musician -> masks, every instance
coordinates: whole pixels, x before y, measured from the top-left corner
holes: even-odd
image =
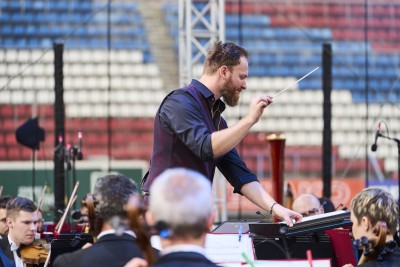
[[[212,186],[208,179],[201,174],[191,170],[180,168],[166,170],[160,175],[152,186],[151,190],[149,211],[147,215],[147,219],[148,223],[158,226],[160,233],[162,248],[162,255],[153,267],[167,267],[182,266],[189,267],[193,266],[200,267],[207,267],[218,266],[207,258],[204,254],[205,241],[206,235],[214,221],[212,194]]]
[[[323,205],[321,205],[319,200],[315,195],[309,194],[300,194],[294,201],[292,205],[293,212],[294,211],[295,211],[299,213],[304,217],[312,216],[315,215],[322,214],[324,213],[324,209]]]
[[[202,77],[198,80],[192,80],[191,85],[175,90],[164,99],[156,115],[154,129],[154,145],[149,172],[144,177],[142,183],[142,190],[147,200],[151,185],[158,175],[168,168],[181,167],[189,168],[198,171],[212,181],[217,166],[233,187],[235,192],[243,195],[261,208],[283,219],[291,226],[293,225],[292,219],[301,220],[301,216],[277,203],[265,190],[259,182],[255,174],[250,171],[240,157],[235,147],[259,120],[267,106],[272,103],[272,96],[261,95],[252,99],[247,115],[230,128],[221,115],[225,108],[225,104],[233,107],[238,104],[241,92],[246,89],[246,79],[248,75],[248,52],[243,48],[231,42],[215,42],[209,51],[205,62]]]
[[[8,228],[6,220],[6,207],[7,203],[13,198],[10,196],[3,196],[1,197],[0,198],[0,238],[1,240],[3,236],[7,235],[8,231]]]
[[[374,233],[375,227],[380,227],[382,222],[386,224],[387,230],[387,235],[383,237],[385,243],[382,248],[376,248],[378,253],[377,257],[368,261],[365,263],[357,266],[369,267],[372,266],[400,266],[400,251],[399,244],[394,239],[394,237],[398,223],[399,207],[395,199],[391,194],[384,190],[379,188],[366,188],[357,194],[351,201],[351,220],[353,224],[352,231],[354,239],[359,239],[364,236],[371,240],[378,241],[376,233]],[[353,266],[347,263],[346,267]]]
[[[38,209],[37,212],[37,218],[38,216],[37,225],[37,233],[43,233],[44,231],[44,224],[43,213],[41,209]]]
[[[138,192],[136,183],[127,177],[121,174],[110,174],[98,180],[94,188],[94,197],[97,202],[95,208],[97,225],[94,232],[99,232],[96,242],[91,246],[85,249],[81,249],[71,253],[62,254],[57,257],[52,265],[54,267],[86,267],[90,266],[103,267],[121,267],[131,259],[135,257],[143,258],[143,254],[140,250],[135,240],[135,235],[132,231],[128,230],[128,223],[124,206],[128,201],[131,196],[138,196]]]
[[[26,265],[22,260],[19,251],[23,246],[31,244],[34,240],[37,228],[37,206],[29,199],[21,197],[16,197],[7,203],[6,207],[7,211],[6,220],[9,231],[7,236],[0,240],[0,247],[2,251],[7,258],[2,258],[0,266],[10,266],[9,262],[10,260],[15,267],[25,267]]]
[[[319,201],[323,208],[325,214],[326,213],[332,212],[336,211],[336,209],[333,203],[330,198],[325,197],[321,197],[320,199],[319,197]],[[347,209],[342,203],[336,208],[344,210]]]

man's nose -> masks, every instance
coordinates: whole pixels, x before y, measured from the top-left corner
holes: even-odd
[[[37,222],[32,222],[30,225],[30,230],[36,230],[37,228]]]

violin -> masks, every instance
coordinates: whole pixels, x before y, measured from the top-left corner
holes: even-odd
[[[363,237],[354,241],[354,246],[363,251],[363,253],[359,260],[358,265],[360,265],[372,260],[375,260],[384,247],[386,242],[387,226],[385,222],[380,221],[374,226],[373,231],[374,235],[378,238],[374,239],[368,239],[367,237]]]
[[[45,263],[48,257],[50,248],[48,243],[44,240],[38,239],[40,240],[34,240],[34,242],[33,243],[29,245],[23,246],[20,252],[22,261],[26,263],[29,266],[33,266]],[[45,191],[46,191],[47,185],[45,184],[42,191],[38,204],[37,208],[36,213],[40,210]]]
[[[49,249],[50,247],[45,240],[35,240],[33,244],[26,246],[21,249],[21,257],[22,261],[26,263],[28,266],[37,265],[45,263],[49,255]]]
[[[84,232],[88,232],[91,233],[94,237],[98,235],[100,233],[101,227],[101,223],[96,220],[95,205],[98,203],[92,193],[88,193],[85,200],[82,200],[82,204],[87,207],[88,211],[87,212],[89,223],[89,230]]]

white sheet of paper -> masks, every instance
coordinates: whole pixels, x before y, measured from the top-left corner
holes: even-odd
[[[238,234],[215,234],[209,233],[206,237],[206,256],[212,261],[216,263],[244,263],[245,259],[243,258],[242,253],[243,252],[247,255],[250,261],[254,261],[254,257],[252,240],[249,236],[249,234],[242,234],[241,240],[239,243]]]
[[[254,267],[310,267],[309,261],[305,260],[267,260],[265,261],[255,261],[254,263]],[[312,260],[312,266],[315,267],[331,267],[331,263],[329,259],[314,259],[316,260]],[[245,265],[246,267],[249,265]]]
[[[259,260],[261,261],[257,261],[253,262],[253,266],[256,267],[310,267],[309,261],[305,260]],[[312,261],[312,266],[315,267],[331,267],[331,263],[329,259],[317,259]],[[248,264],[236,263],[223,263],[218,265],[226,267],[252,267],[252,266]]]

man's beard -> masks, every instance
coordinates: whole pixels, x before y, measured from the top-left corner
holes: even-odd
[[[240,94],[239,88],[235,87],[232,81],[232,79],[229,79],[225,84],[222,89],[221,94],[223,98],[223,100],[227,105],[232,107],[237,106],[238,102],[239,102]]]

